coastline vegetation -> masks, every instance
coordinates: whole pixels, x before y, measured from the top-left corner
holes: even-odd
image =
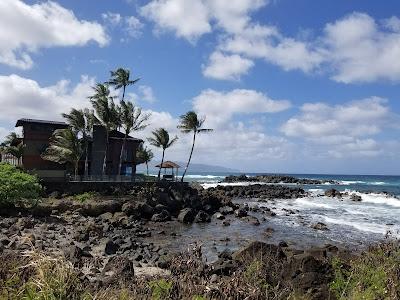
[[[314,299],[312,295],[301,293],[294,283],[286,283],[281,280],[279,272],[285,265],[270,260],[266,257],[257,257],[247,258],[234,273],[224,276],[219,276],[211,280],[203,262],[193,254],[183,253],[173,259],[170,267],[171,275],[127,278],[121,276],[118,281],[108,287],[97,287],[85,281],[69,262],[61,258],[47,256],[38,251],[30,250],[21,257],[9,254],[1,254],[2,262],[0,266],[0,299],[17,300],[21,299],[56,300],[77,299],[81,300],[130,299],[279,299]],[[375,246],[362,253],[355,259],[346,261],[336,256],[330,262],[334,275],[329,287],[332,293],[331,299],[363,299],[367,300],[382,299],[400,299],[400,278],[399,271],[400,265],[399,246],[397,242],[386,242]]]

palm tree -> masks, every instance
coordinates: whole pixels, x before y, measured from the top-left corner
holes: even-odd
[[[7,153],[17,158],[17,164],[20,165],[21,165],[21,159],[23,155],[25,147],[25,146],[22,141],[18,144],[13,146],[7,146],[5,149],[5,153]]]
[[[16,141],[21,138],[20,137],[17,133],[13,132],[11,132],[11,133],[7,135],[3,143],[2,142],[3,146],[9,146],[16,142]]]
[[[88,170],[89,172],[88,163],[88,159],[89,155],[88,151],[89,143],[89,139],[92,135],[94,123],[95,125],[98,121],[94,115],[94,111],[86,108],[83,110],[71,109],[70,113],[68,114],[63,113],[62,115],[67,121],[67,122],[71,127],[77,134],[81,134],[84,145],[85,156],[85,160],[84,175],[88,177]]]
[[[42,155],[43,159],[59,163],[60,164],[71,163],[74,168],[74,173],[76,177],[78,173],[78,166],[79,162],[84,150],[83,151],[82,143],[77,134],[77,133],[70,128],[60,129],[55,130],[50,140],[50,144],[49,146]]]
[[[199,119],[197,115],[194,111],[190,111],[185,114],[181,116],[180,117],[180,123],[177,127],[184,133],[188,133],[193,132],[193,139],[192,146],[189,158],[183,174],[181,180],[183,182],[185,176],[191,160],[195,144],[196,139],[196,135],[199,133],[212,131],[214,129],[209,129],[201,128],[205,120],[205,118],[201,118]]]
[[[162,158],[159,170],[158,176],[158,180],[160,180],[161,172],[161,168],[164,161],[165,151],[168,148],[174,144],[178,139],[177,135],[171,141],[168,131],[163,128],[159,128],[152,132],[153,137],[148,138],[149,143],[154,146],[160,148],[162,148],[163,152],[162,153]]]
[[[120,123],[120,117],[117,106],[115,104],[113,98],[109,96],[110,92],[108,86],[101,84],[97,84],[93,89],[96,93],[88,99],[90,99],[95,112],[95,117],[99,122],[106,130],[106,144],[103,162],[103,176],[106,172],[106,167],[108,147],[108,142],[109,132],[116,129]]]
[[[143,114],[141,108],[133,106],[132,102],[126,102],[122,99],[120,107],[120,116],[121,126],[124,130],[125,135],[123,141],[121,148],[119,161],[119,165],[118,174],[121,175],[122,164],[123,160],[123,156],[126,145],[126,141],[128,136],[131,132],[143,130],[149,125],[145,123],[149,118],[151,114],[147,113]],[[135,166],[132,168],[136,169]]]
[[[140,80],[140,78],[138,78],[134,80],[130,80],[130,71],[127,69],[119,68],[115,71],[111,71],[111,77],[110,81],[107,82],[108,84],[113,86],[117,89],[123,88],[123,92],[121,102],[124,101],[126,87],[134,84]]]
[[[141,143],[136,153],[137,158],[140,163],[145,163],[146,165],[147,175],[149,175],[148,163],[153,159],[154,155],[152,151],[146,147],[143,147],[143,143],[142,145]]]

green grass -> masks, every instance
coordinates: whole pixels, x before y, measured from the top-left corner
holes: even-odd
[[[82,203],[86,202],[86,201],[94,199],[97,195],[97,193],[93,192],[86,192],[81,194],[75,195],[73,197],[74,200]]]

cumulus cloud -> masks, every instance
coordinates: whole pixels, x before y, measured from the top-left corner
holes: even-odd
[[[33,61],[30,55],[42,48],[74,46],[83,46],[92,41],[101,46],[105,46],[109,42],[109,38],[106,34],[104,29],[99,23],[77,19],[73,12],[52,1],[29,5],[20,0],[2,0],[0,3],[0,63],[15,67],[22,69],[30,69],[33,65]]]
[[[153,103],[157,101],[153,90],[150,86],[144,85],[139,85],[138,88],[139,93],[129,93],[128,96],[129,96],[131,101],[136,102],[144,101],[149,103]]]
[[[199,38],[202,35],[211,31],[211,26],[209,22],[209,12],[205,3],[200,0],[153,0],[141,8],[140,11],[141,15],[155,22],[156,26],[156,32],[172,31],[179,37],[185,38],[193,42]]]
[[[0,117],[0,124],[14,122],[20,118],[31,118],[52,119],[61,120],[61,113],[68,112],[71,107],[78,108],[88,107],[90,104],[87,98],[91,93],[91,88],[95,83],[94,79],[86,76],[82,76],[81,81],[73,87],[68,80],[62,80],[52,86],[42,86],[36,81],[15,75],[8,76],[0,76],[0,92],[3,96],[0,99],[0,106],[2,110]]]
[[[292,117],[281,127],[281,131],[288,137],[293,137],[304,138],[310,142],[331,147],[328,152],[334,156],[339,157],[346,154],[377,155],[381,152],[379,145],[371,138],[390,126],[394,117],[389,109],[387,100],[379,97],[373,97],[364,99],[333,106],[323,103],[307,103],[302,106],[300,115]]]
[[[248,73],[249,69],[253,67],[254,63],[250,60],[241,56],[236,54],[232,55],[226,55],[218,51],[211,54],[208,64],[205,66],[203,66],[203,76],[211,78],[225,80],[239,80],[241,75],[244,75]]]
[[[297,70],[307,73],[328,74],[333,80],[344,83],[371,82],[381,80],[400,81],[400,61],[396,58],[400,57],[400,19],[395,16],[381,20],[375,20],[365,13],[355,12],[333,22],[328,23],[321,29],[321,33],[314,38],[301,39],[288,36],[279,31],[277,27],[256,22],[252,18],[252,13],[267,5],[269,1],[263,0],[237,0],[233,1],[223,0],[154,0],[141,8],[141,15],[155,23],[157,32],[169,31],[175,33],[177,37],[185,38],[192,42],[207,33],[216,32],[219,37],[216,47],[203,71],[204,75],[211,78],[232,80],[247,72],[250,64],[249,59],[260,59],[278,66],[286,71]],[[236,69],[228,71],[235,57]]]
[[[203,91],[193,99],[193,107],[199,114],[207,116],[207,123],[215,127],[219,127],[225,124],[236,114],[265,113],[274,113],[286,110],[291,106],[290,102],[287,100],[274,100],[261,93],[254,90],[242,89],[237,89],[227,92],[222,92],[208,89]]]

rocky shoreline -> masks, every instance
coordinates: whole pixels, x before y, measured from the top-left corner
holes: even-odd
[[[222,181],[225,183],[248,182],[270,183],[271,184],[283,184],[281,183],[290,184],[308,185],[329,184],[340,184],[333,180],[323,180],[307,179],[297,178],[292,176],[282,175],[266,175],[248,176],[244,174],[239,176],[233,175],[228,176]]]
[[[207,223],[212,221],[223,230],[234,218],[258,227],[263,220],[255,218],[252,212],[261,212],[264,220],[275,216],[274,212],[266,207],[260,208],[234,203],[235,198],[252,198],[258,201],[266,201],[280,199],[293,199],[307,196],[306,192],[301,188],[278,185],[222,186],[206,189],[184,185],[173,185],[166,187],[154,186],[137,187],[123,193],[109,194],[88,194],[67,196],[60,193],[53,193],[43,200],[34,208],[17,208],[2,209],[0,213],[0,253],[1,257],[22,256],[33,249],[51,256],[61,257],[72,264],[80,279],[94,289],[112,286],[122,278],[126,280],[133,277],[163,277],[170,278],[176,273],[176,266],[197,258],[198,267],[202,269],[200,277],[208,285],[222,284],[228,278],[248,267],[248,261],[262,257],[264,264],[269,267],[274,262],[275,273],[268,279],[271,284],[281,284],[287,287],[287,291],[311,295],[313,299],[333,299],[328,284],[332,280],[333,272],[329,261],[332,256],[339,256],[347,260],[353,256],[350,252],[332,245],[299,250],[289,246],[287,242],[282,241],[276,245],[263,242],[254,242],[234,253],[227,249],[219,251],[217,260],[205,261],[200,240],[193,236],[191,242],[186,245],[178,245],[174,251],[161,242],[167,240],[172,243],[177,240],[177,226],[192,226],[191,223]],[[327,230],[325,224],[315,224],[315,230]],[[190,258],[186,262],[183,248],[190,249]],[[296,213],[287,208],[287,215]],[[222,294],[215,299],[225,299]],[[266,235],[274,233],[270,231]]]

